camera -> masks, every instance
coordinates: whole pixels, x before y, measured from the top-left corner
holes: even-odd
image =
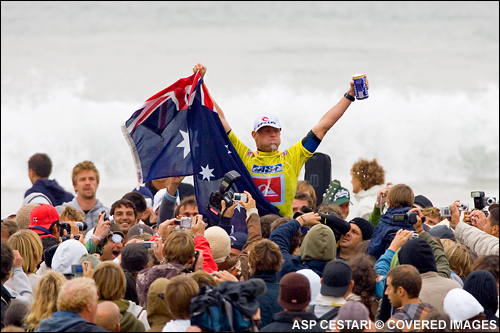
[[[104,217],[104,221],[109,221],[110,220],[108,216],[109,215],[107,215],[105,210],[103,210],[100,212],[105,214]]]
[[[150,249],[154,248],[154,242],[152,241],[144,241],[143,244],[146,248]]]
[[[243,193],[234,193],[233,200],[236,201],[240,201],[247,202],[248,200],[247,194]]]
[[[191,228],[192,222],[192,218],[190,217],[181,217],[181,218],[176,220],[175,223],[177,225],[182,229]]]
[[[482,191],[474,191],[472,192],[471,193],[471,197],[472,197],[474,201],[474,205],[475,209],[482,210],[486,207],[496,203],[496,198],[492,197],[485,197],[485,193]]]
[[[347,234],[351,227],[349,223],[335,214],[329,214],[317,213],[321,218],[320,223],[324,224],[331,228],[334,234],[336,240],[338,240],[343,235]],[[298,216],[314,211],[312,209],[306,206],[302,206],[301,211],[296,212],[292,217],[297,220]]]
[[[75,277],[82,276],[83,274],[83,269],[82,264],[76,265],[78,264],[74,264],[72,265],[71,266],[72,271],[71,274]]]
[[[222,201],[223,199],[227,208],[233,204],[233,200],[234,192],[230,188],[236,181],[240,180],[241,176],[238,172],[233,170],[226,173],[223,178],[220,186],[219,191],[215,191],[210,194],[209,202],[207,205],[207,209],[217,216],[221,215],[222,205]]]
[[[440,216],[443,217],[450,217],[452,216],[450,207],[441,207],[440,210]]]
[[[465,202],[459,202],[459,207],[457,208],[461,211],[468,211],[469,209],[469,204]]]
[[[405,214],[394,214],[392,217],[392,221],[395,222],[400,222],[412,224],[415,224],[417,220],[418,213],[416,212],[408,212]]]

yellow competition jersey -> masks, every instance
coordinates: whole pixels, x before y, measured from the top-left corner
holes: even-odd
[[[261,193],[266,197],[269,202],[278,208],[282,216],[293,216],[293,210],[292,206],[296,191],[297,182],[302,168],[305,163],[313,154],[304,147],[301,140],[288,149],[283,152],[278,151],[274,152],[270,152],[252,151],[241,142],[231,130],[228,136]]]

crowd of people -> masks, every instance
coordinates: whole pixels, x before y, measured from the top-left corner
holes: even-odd
[[[358,159],[351,168],[353,195],[336,180],[326,194],[317,192],[306,180],[298,180],[299,171],[329,130],[355,99],[352,84],[346,94],[301,141],[288,150],[278,152],[281,127],[276,117],[257,117],[252,134],[258,151],[251,151],[236,138],[219,107],[215,104],[223,125],[249,172],[253,165],[281,165],[284,177],[282,199],[276,204],[281,214],[260,215],[253,197],[246,190],[247,200],[221,201],[223,217],[216,222],[200,216],[193,186],[184,182],[184,177],[157,179],[127,193],[120,194],[109,207],[96,198],[100,180],[99,171],[92,161],[77,162],[72,171],[73,195],[49,178],[52,166],[49,156],[38,152],[28,160],[28,171],[32,185],[16,213],[2,218],[1,229],[2,332],[80,332],[279,331],[387,332],[392,331],[498,331],[499,245],[499,205],[478,200],[473,209],[464,209],[458,200],[449,204],[449,214],[445,215],[424,195],[415,195],[407,184],[386,182],[384,168],[375,160]],[[246,232],[234,232],[231,222],[237,205],[246,211]],[[193,70],[205,73],[206,67],[197,64]],[[277,174],[280,168],[270,168]]]

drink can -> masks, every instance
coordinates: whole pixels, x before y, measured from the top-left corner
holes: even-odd
[[[362,74],[356,74],[354,75],[353,76],[354,86],[356,97],[356,99],[360,100],[365,99],[369,97],[368,90],[366,84],[366,79],[364,75]]]

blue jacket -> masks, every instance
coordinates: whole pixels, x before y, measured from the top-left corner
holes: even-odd
[[[42,193],[48,197],[54,207],[73,200],[74,196],[70,193],[65,191],[57,182],[56,180],[42,179],[38,179],[31,188],[26,191],[24,196],[25,198],[29,195],[33,193]]]
[[[261,319],[261,323],[260,327],[264,327],[272,322],[273,315],[284,310],[278,303],[277,300],[279,296],[280,289],[278,276],[278,272],[261,272],[256,275],[249,278],[261,278],[265,283],[267,288],[267,292],[257,297],[259,304]]]
[[[101,327],[87,321],[77,314],[72,312],[57,311],[52,316],[41,321],[39,326],[34,332],[108,332],[107,330]]]
[[[409,223],[403,222],[393,222],[392,219],[393,215],[398,214],[406,214],[412,207],[401,207],[397,208],[389,207],[385,214],[381,218],[380,222],[375,228],[366,253],[372,255],[378,260],[379,258],[386,250],[390,245],[396,234],[399,229],[411,230],[415,231],[414,225]]]

